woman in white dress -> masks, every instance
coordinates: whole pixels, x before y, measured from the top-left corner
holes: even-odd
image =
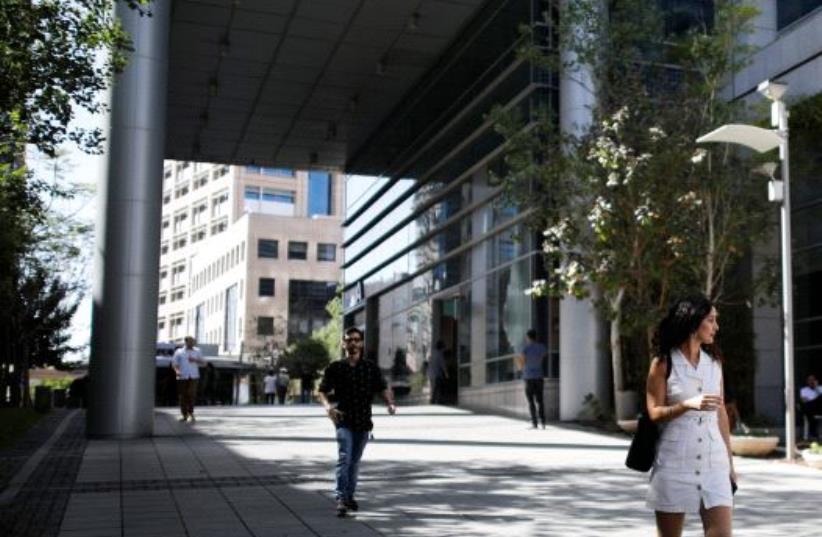
[[[657,446],[657,454],[651,474],[647,503],[655,512],[659,537],[681,537],[685,513],[700,513],[706,537],[731,537],[733,500],[731,485],[736,479],[731,452],[728,419],[724,406],[722,368],[718,356],[709,354],[705,349],[711,346],[718,330],[717,311],[710,301],[702,295],[676,301],[660,324],[657,333],[658,354],[651,365],[647,383],[646,401],[650,418],[660,426],[660,436]]]

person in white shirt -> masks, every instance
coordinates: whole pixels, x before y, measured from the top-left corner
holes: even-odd
[[[802,387],[800,391],[801,407],[803,413],[808,421],[808,432],[811,437],[818,438],[817,421],[814,416],[822,415],[822,390],[815,375],[811,374],[806,378],[806,386]]]
[[[275,402],[276,386],[276,382],[277,378],[275,375],[273,370],[269,370],[267,374],[263,379],[263,386],[266,404],[273,405]]]
[[[172,360],[172,364],[176,374],[178,391],[182,416],[179,420],[184,422],[189,419],[194,423],[194,403],[196,399],[199,370],[198,366],[206,364],[201,352],[195,345],[196,340],[188,335],[185,339],[185,346],[176,350]]]

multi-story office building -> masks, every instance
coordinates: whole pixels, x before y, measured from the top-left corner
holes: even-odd
[[[123,17],[137,48],[154,56],[135,55],[115,88],[108,183],[102,212],[122,225],[106,225],[98,247],[92,370],[102,380],[129,378],[131,390],[106,391],[113,383],[101,382],[93,390],[100,404],[89,411],[89,430],[97,434],[146,434],[152,409],[140,406],[151,372],[133,369],[149,333],[154,333],[153,303],[139,293],[155,285],[153,217],[161,200],[155,180],[163,158],[301,167],[324,166],[379,178],[371,186],[353,174],[347,181],[345,284],[346,323],[364,326],[370,352],[395,380],[418,394],[422,370],[434,343],[443,340],[452,374],[451,395],[463,406],[524,412],[522,388],[513,378],[513,353],[527,328],[535,327],[552,352],[547,366],[546,399],[552,415],[575,420],[587,393],[611,401],[603,326],[589,303],[566,300],[555,303],[529,301],[522,292],[540,272],[538,241],[521,226],[526,215],[499,207],[493,175],[501,149],[484,114],[495,104],[524,109],[549,102],[566,131],[585,123],[591,95],[571,80],[542,76],[516,55],[521,24],[537,26],[551,6],[543,0],[394,0],[390,2],[237,2],[218,0],[203,9],[192,3],[156,3],[152,18]],[[780,78],[790,83],[789,97],[796,100],[822,92],[822,14],[817,0],[750,0],[762,11],[753,39],[760,48],[748,67],[728,84],[728,98],[759,99],[754,89],[761,80]],[[175,212],[166,210],[169,221],[164,241],[167,305],[172,293],[172,269],[196,271],[196,302],[178,310],[160,307],[163,326],[177,337],[200,324],[200,336],[235,344],[257,329],[249,319],[272,316],[244,310],[235,334],[225,338],[226,324],[214,310],[233,303],[230,280],[238,282],[237,303],[260,291],[260,276],[230,276],[231,252],[244,263],[257,249],[256,238],[236,236],[204,251],[211,257],[184,263],[169,254],[190,247],[191,236],[173,233]],[[810,179],[794,190],[797,378],[811,370],[821,373],[820,308],[820,199],[818,166],[801,171]],[[758,309],[754,318],[757,340],[756,411],[779,417],[784,410],[778,310]],[[220,230],[219,199],[207,197],[207,225],[196,238]],[[683,11],[712,9],[709,0],[670,0],[660,4]],[[822,129],[805,126],[791,136],[818,141]],[[199,286],[220,277],[221,298]],[[288,239],[277,238],[277,258],[283,262]],[[229,191],[229,210],[239,211],[240,198]],[[287,296],[275,276],[273,301]],[[808,143],[809,162],[818,162],[818,146]],[[123,159],[136,148],[146,149],[144,158]],[[194,312],[200,303],[205,320],[195,322]],[[175,169],[167,190],[174,199]]]
[[[539,237],[532,236],[522,224],[527,215],[497,204],[500,189],[492,182],[501,142],[484,118],[494,104],[525,110],[546,102],[554,107],[565,130],[585,121],[586,92],[572,81],[547,78],[516,57],[517,22],[540,26],[536,1],[487,2],[437,65],[416,87],[412,104],[396,110],[381,135],[403,149],[374,186],[359,188],[360,178],[349,178],[344,263],[346,323],[365,326],[370,347],[382,366],[401,375],[421,371],[436,340],[445,342],[453,400],[470,407],[525,414],[525,402],[514,373],[513,358],[528,328],[534,327],[551,350],[547,365],[546,399],[551,415],[573,420],[586,392],[608,401],[608,365],[602,358],[603,332],[591,305],[570,299],[557,302],[533,301],[522,293],[540,274]],[[728,99],[762,99],[755,90],[761,80],[779,78],[789,83],[794,102],[822,92],[822,1],[773,2],[763,0],[752,41],[760,48],[747,67],[729,84]],[[805,166],[794,193],[797,386],[808,372],[822,373],[822,341],[814,327],[822,322],[819,295],[822,252],[819,148],[815,153],[795,156],[815,165]],[[779,421],[783,415],[782,355],[778,308],[758,308],[754,311],[758,365],[755,383],[757,411]],[[682,16],[702,17],[710,5],[696,0],[667,3]],[[807,128],[796,136],[814,136]]]
[[[225,355],[268,358],[278,349],[284,349],[287,342],[307,335],[326,322],[325,304],[333,297],[340,278],[341,206],[343,184],[338,175],[324,171],[296,171],[284,168],[247,167],[166,161],[164,176],[157,339],[179,341],[190,333],[200,342],[214,344]]]

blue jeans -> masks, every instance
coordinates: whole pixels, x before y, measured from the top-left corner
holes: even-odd
[[[359,463],[369,438],[369,431],[353,431],[344,427],[337,427],[336,436],[338,447],[338,459],[336,467],[336,499],[346,501],[353,499],[355,493],[357,482]]]

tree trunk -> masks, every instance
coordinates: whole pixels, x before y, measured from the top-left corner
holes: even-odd
[[[29,351],[29,344],[23,339],[19,346],[19,358],[17,361],[17,367],[19,368],[21,396],[22,398],[21,403],[24,408],[32,408],[32,402],[29,384],[29,370],[30,366]]]
[[[622,303],[624,298],[625,288],[623,287],[618,289],[615,297],[611,302],[612,318],[610,322],[610,343],[612,364],[613,382],[615,394],[624,390],[624,373],[621,338]]]

